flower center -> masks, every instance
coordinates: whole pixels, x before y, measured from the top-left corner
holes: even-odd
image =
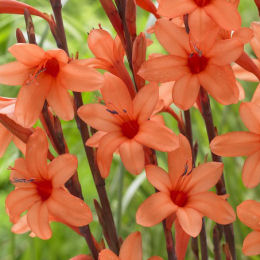
[[[208,63],[208,59],[205,57],[196,53],[191,53],[188,58],[188,65],[190,69],[190,71],[194,74],[195,74],[199,73],[205,69]]]
[[[187,195],[183,191],[173,190],[170,194],[171,198],[174,203],[175,204],[180,207],[186,206],[184,205],[186,204],[188,199]]]
[[[52,192],[52,182],[48,180],[44,180],[42,181],[38,181],[34,183],[37,185],[37,191],[39,195],[43,201],[47,200],[50,196]]]
[[[121,127],[123,135],[130,139],[131,139],[137,134],[139,130],[139,126],[136,120],[129,120],[131,121],[127,121],[122,124]]]
[[[56,77],[58,75],[59,71],[60,70],[58,61],[54,58],[52,58],[48,60],[45,65],[45,72],[49,74],[54,77]]]
[[[212,1],[210,0],[195,0],[195,2],[199,7],[203,7],[207,5]]]

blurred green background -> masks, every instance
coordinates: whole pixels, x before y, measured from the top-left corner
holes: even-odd
[[[11,224],[5,212],[5,198],[13,188],[9,181],[8,165],[13,165],[16,158],[20,156],[14,145],[11,144],[0,162],[0,260],[45,260],[68,259],[79,254],[85,254],[89,252],[84,240],[67,227],[59,223],[52,223],[53,236],[50,240],[44,241],[37,238],[30,238],[28,234],[18,235],[12,234],[10,230]],[[142,228],[135,223],[135,213],[139,205],[150,195],[155,191],[147,181],[144,173],[136,177],[126,172],[119,160],[119,156],[115,156],[109,177],[106,181],[107,190],[119,234],[123,238],[137,230],[142,232],[144,260],[153,255],[159,255],[167,260],[166,255],[164,236],[162,226],[158,225],[152,228]],[[93,57],[86,42],[88,32],[100,24],[115,36],[114,32],[98,0],[87,0],[83,1],[75,0],[64,1],[63,14],[69,49],[71,54],[79,53],[79,58]],[[84,152],[82,143],[74,121],[72,122],[62,122],[65,136],[71,153],[77,155],[79,162],[79,176],[86,202],[91,208],[94,215],[94,220],[90,225],[92,231],[98,241],[102,238],[101,229],[94,211],[93,199],[97,197],[95,188]],[[230,202],[234,208],[245,199],[255,199],[260,201],[260,188],[247,190],[241,182],[241,170],[245,158],[238,158],[224,158],[227,190],[230,195]],[[7,52],[8,47],[16,42],[15,31],[18,27],[25,33],[25,24],[22,16],[0,14],[0,65],[12,60],[11,55]],[[246,130],[239,117],[238,109],[239,104],[224,107],[211,100],[214,120],[220,134],[237,130]],[[198,142],[199,148],[198,158],[196,163],[204,161],[205,156],[210,154],[204,123],[198,110],[192,108],[192,117],[194,140]],[[46,22],[39,18],[33,17],[37,39],[44,49],[50,49],[56,47],[47,26]],[[249,26],[251,22],[258,19],[258,13],[253,0],[241,0],[239,7],[243,22],[243,26]],[[238,220],[234,225],[238,259],[250,259],[241,254],[242,240],[251,231]],[[143,31],[153,24],[154,20],[153,16],[138,8],[137,12],[138,32]],[[23,2],[30,4],[43,12],[52,13],[48,0],[28,0]],[[210,220],[206,220],[206,226],[208,238],[209,259],[213,259],[213,251],[212,234],[214,223]],[[0,96],[16,97],[19,88],[0,85]],[[246,93],[246,100],[250,100],[257,84],[242,83]],[[148,53],[159,52],[165,52],[158,44],[153,35],[149,36],[155,43],[148,49]],[[178,133],[176,122],[169,115],[164,115],[167,125]],[[84,102],[96,102],[96,93],[84,93]],[[166,154],[158,153],[159,163],[162,167],[166,167]],[[186,259],[195,259],[189,250]],[[251,52],[250,46],[246,46],[247,51]],[[252,257],[251,259],[260,259],[260,257]],[[172,107],[177,111],[176,107]]]

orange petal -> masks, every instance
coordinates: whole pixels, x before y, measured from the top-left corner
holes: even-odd
[[[18,138],[15,136],[13,136],[13,141],[16,147],[25,155],[26,151],[26,144]]]
[[[179,141],[177,136],[168,128],[154,121],[150,120],[149,121],[143,122],[139,127],[139,131],[135,137],[134,138],[135,140],[141,144],[160,151],[169,152],[174,150],[179,147]]]
[[[154,58],[153,58],[143,63],[143,64],[138,72],[138,76],[139,75],[145,79],[150,81],[159,82],[166,82],[173,81],[178,79],[187,73],[189,73],[189,69],[186,65],[187,61],[188,60],[181,57],[170,55],[164,55],[166,56],[162,56]]]
[[[172,95],[173,101],[177,106],[183,110],[186,110],[192,107],[196,101],[200,88],[200,84],[196,75],[188,74],[186,74],[175,82],[173,89]],[[186,94],[189,93],[189,95]]]
[[[101,90],[102,95],[104,99],[106,105],[108,108],[110,104],[112,106],[110,107],[120,113],[125,110],[126,110],[128,114],[130,113],[131,115],[133,109],[131,97],[127,88],[123,81],[119,78],[109,73],[105,73],[104,75],[104,79],[105,81],[104,86]]]
[[[190,13],[198,6],[191,0],[163,0],[165,1],[160,1],[157,13],[160,15],[171,18],[178,17],[188,13]]]
[[[27,217],[27,219],[28,225],[33,233],[38,237],[42,239],[47,239],[51,238],[52,234],[49,223],[49,215],[46,203],[40,201],[36,203],[28,210]]]
[[[153,83],[145,86],[140,90],[138,92],[133,101],[133,112],[134,118],[137,118],[139,123],[140,123],[147,120],[152,114],[158,101],[159,95],[159,89],[157,84]]]
[[[183,57],[183,58],[187,58],[188,54],[191,50],[190,51],[189,41],[189,37],[184,28],[182,28],[176,25],[170,21],[166,19],[158,19],[156,23],[154,28],[155,30],[155,34],[160,43],[170,54]]]
[[[193,237],[196,237],[200,233],[202,225],[202,217],[200,213],[198,211],[191,208],[181,208],[179,207],[176,213],[180,225],[185,232],[189,235]]]
[[[74,117],[74,113],[73,100],[67,89],[54,83],[53,83],[51,87],[50,91],[47,96],[47,100],[49,104],[55,113],[62,119],[66,121],[72,120]]]
[[[224,225],[229,224],[235,221],[236,217],[234,210],[232,208],[227,201],[223,200],[223,199],[212,192],[202,192],[204,193],[195,194],[188,198],[188,203],[185,205],[198,211],[204,216],[206,216],[216,222],[216,223]]]
[[[48,173],[49,177],[52,181],[52,186],[55,188],[63,186],[70,177],[76,172],[78,163],[77,162],[77,157],[73,155],[69,154],[64,154],[57,157],[53,160],[51,162],[48,166]]]
[[[109,175],[110,168],[112,162],[113,154],[120,145],[124,142],[128,140],[128,139],[124,137],[120,131],[114,131],[116,132],[111,132],[104,136],[100,141],[100,143],[97,152],[97,163],[102,177],[105,178]]]
[[[113,57],[113,47],[114,41],[111,36],[108,32],[102,29],[93,29],[95,30],[91,30],[91,32],[89,34],[87,42],[88,42],[88,45],[93,54],[98,58],[104,59],[112,64],[114,60]]]
[[[260,105],[259,105],[254,102],[255,103],[249,102],[245,102],[247,103],[241,103],[239,111],[240,112],[240,116],[242,120],[245,125],[249,130],[250,131],[257,134],[260,134]]]
[[[210,95],[220,103],[224,105],[233,104],[238,102],[239,94],[238,87],[237,87],[235,78],[232,70],[230,66],[229,65],[225,66],[217,66],[209,63],[205,71],[201,72],[198,76],[201,84],[207,91]]]
[[[211,140],[210,147],[212,152],[218,155],[225,156],[247,156],[255,152],[260,149],[260,135],[248,132],[231,132],[220,136],[215,137],[212,141]]]
[[[106,132],[118,130],[121,128],[118,125],[120,124],[120,120],[109,112],[106,106],[99,104],[86,104],[88,105],[81,106],[78,110],[78,114],[81,119],[94,128],[98,130],[101,130]]]
[[[35,67],[44,59],[45,55],[45,51],[41,48],[38,46],[34,44],[24,43],[17,43],[10,47],[8,50],[17,60],[19,62],[29,67]]]
[[[25,85],[23,85],[19,92],[15,108],[15,115],[18,123],[27,128],[31,127],[37,120],[40,114],[44,104],[44,102],[50,88],[52,78],[49,76],[44,76],[40,75],[31,82]]]
[[[80,255],[78,255],[69,259],[70,260],[93,260],[93,257],[88,255],[82,254]]]
[[[0,145],[1,143],[0,148],[0,156],[1,158],[4,154],[6,149],[11,141],[13,137],[13,134],[8,131],[5,127],[0,124]]]
[[[109,249],[103,249],[99,254],[98,260],[99,259],[100,260],[120,260],[120,258],[116,255]]]
[[[27,168],[31,175],[31,177],[48,179],[47,170],[47,161],[48,145],[48,141],[46,135],[42,129],[38,128],[37,129],[29,138],[26,148],[26,157],[25,155],[26,164]]]
[[[149,260],[162,260],[164,259],[158,256],[153,256],[148,259]]]
[[[52,193],[50,198],[46,201],[48,209],[50,213],[53,217],[66,224],[78,227],[81,226],[88,225],[92,220],[92,214],[90,208],[80,199],[72,195],[68,192],[60,188],[61,189],[54,189]]]
[[[171,182],[168,173],[166,172],[161,168],[154,165],[149,165],[145,167],[147,179],[154,187],[160,191],[168,193],[167,192],[172,189],[171,185]]]
[[[179,177],[184,173],[186,168],[187,168],[187,172],[190,172],[192,169],[192,156],[190,144],[187,138],[181,134],[179,136],[179,148],[168,154],[168,165],[169,175],[172,182],[173,188],[178,181],[179,181]]]
[[[256,76],[252,73],[246,70],[237,64],[233,64],[232,67],[233,70],[235,74],[236,78],[240,79],[241,80],[248,81],[257,82],[259,81]],[[252,59],[255,64],[256,64],[258,68],[259,66],[259,64],[258,60],[254,59]]]
[[[258,104],[260,104],[260,83],[257,87],[251,100],[251,102]]]
[[[98,147],[100,141],[107,133],[102,131],[98,131],[95,133],[87,140],[86,145],[92,147]]]
[[[173,203],[170,197],[170,196],[163,192],[157,192],[146,199],[140,206],[137,211],[136,216],[136,220],[137,224],[147,227],[153,226],[159,223],[177,210],[178,207]]]
[[[209,162],[207,163],[201,164],[192,171],[190,180],[186,186],[185,187],[189,195],[198,193],[206,191],[213,187],[218,181],[220,178],[222,174],[223,168],[224,167],[223,163],[215,162]]]
[[[260,203],[256,201],[252,200],[246,200],[237,206],[237,213],[239,220],[249,227],[255,230],[260,231]]]
[[[93,91],[99,89],[103,86],[104,82],[104,78],[103,75],[96,70],[95,69],[84,66],[77,64],[77,60],[73,62],[69,63],[65,66],[62,69],[62,70],[59,75],[59,79],[61,84],[68,89],[74,91],[78,92],[82,92]]]
[[[30,229],[27,223],[27,215],[25,215],[21,217],[18,222],[17,222],[12,226],[11,231],[16,234],[22,234],[27,232],[31,230]]]
[[[30,71],[30,69],[26,66],[20,63],[15,61],[16,62],[13,62],[6,64],[0,66],[0,83],[8,85],[21,85],[25,82],[29,75]]]
[[[248,256],[255,255],[259,255],[260,253],[260,232],[254,231],[250,233],[249,233],[244,240],[243,245],[243,246],[242,250],[244,254]]]
[[[129,235],[124,241],[120,249],[120,251],[119,258],[123,260],[142,260],[142,242],[141,233],[137,231]]]
[[[207,14],[221,27],[227,30],[232,30],[239,29],[241,25],[241,18],[233,3],[228,2],[225,0],[214,0],[204,7],[204,8]]]
[[[126,169],[131,173],[135,175],[137,175],[141,173],[144,168],[145,162],[145,158],[144,153],[143,146],[133,140],[128,140],[130,141],[126,141],[120,145],[119,150],[120,155],[123,163]]]
[[[246,160],[243,167],[242,174],[242,178],[244,185],[248,188],[253,188],[257,186],[259,184],[260,180],[260,151],[257,151],[249,156]]]
[[[40,200],[40,198],[37,192],[34,188],[30,188],[24,189],[20,188],[22,189],[17,189],[13,191],[7,196],[6,201],[6,206],[8,213],[10,217],[10,221],[14,223],[18,221],[21,214],[22,213],[27,210],[35,203]]]

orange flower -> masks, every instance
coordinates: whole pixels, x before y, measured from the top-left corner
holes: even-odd
[[[23,143],[20,139],[15,136],[6,128],[1,124],[0,125],[0,157],[2,157],[6,149],[11,141],[13,141],[17,147],[18,148],[23,152],[21,153],[25,153],[25,143]],[[15,121],[14,112],[14,107],[17,99],[0,97],[0,114],[2,114],[6,115],[11,119]]]
[[[11,222],[16,223],[19,221],[21,213],[27,210],[27,223],[31,231],[38,237],[42,239],[49,239],[52,234],[50,227],[49,222],[53,218],[57,221],[73,226],[81,226],[89,224],[92,220],[92,215],[90,209],[83,201],[69,193],[64,186],[65,182],[74,174],[77,168],[77,159],[74,155],[66,154],[60,156],[54,159],[51,163],[47,164],[47,160],[48,142],[45,133],[39,127],[30,137],[27,143],[25,159],[19,158],[15,161],[15,165],[12,169],[10,179],[16,188],[8,196],[6,200],[6,206]]]
[[[249,234],[248,234],[243,243],[243,247],[242,250],[244,254],[249,256],[252,255],[256,255],[260,254],[260,203],[252,200],[248,200],[243,202],[237,207],[237,214],[239,219],[246,225],[253,229],[254,231]]]
[[[159,19],[154,26],[156,36],[159,41],[170,54],[148,60],[142,66],[138,74],[148,81],[165,82],[176,81],[173,88],[173,101],[179,107],[184,110],[189,109],[195,102],[201,86],[219,102],[225,105],[238,102],[239,93],[230,63],[238,58],[242,52],[245,39],[240,40],[239,36],[224,40],[216,40],[217,35],[210,34],[208,40],[197,45],[189,37],[184,28],[180,28],[171,22],[165,19]],[[252,34],[248,33],[247,36],[249,41]]]
[[[85,91],[91,91],[101,88],[103,81],[103,76],[93,69],[79,65],[80,61],[74,60],[69,62],[69,58],[65,52],[60,49],[45,51],[39,47],[33,44],[14,44],[9,50],[13,56],[18,60],[1,66],[0,67],[0,83],[11,85],[23,85],[19,92],[15,109],[15,115],[19,123],[26,127],[31,127],[37,120],[42,109],[45,98],[56,114],[64,120],[71,120],[74,116],[74,112],[72,99],[68,92],[68,89],[74,91],[80,92]]]
[[[241,25],[241,18],[238,11],[236,9],[238,4],[225,0],[161,0],[159,3],[158,14],[169,18],[173,18],[181,16],[188,14],[188,22],[191,32],[196,39],[203,37],[208,37],[208,33],[211,33],[212,28],[216,27],[217,25],[222,28],[228,30],[234,30],[238,29]]]
[[[138,224],[149,227],[160,223],[163,219],[167,218],[167,226],[171,226],[172,221],[177,218],[182,229],[189,235],[195,237],[200,233],[202,222],[202,217],[205,216],[220,224],[229,224],[235,220],[235,214],[231,206],[223,198],[208,190],[216,184],[222,174],[223,164],[216,162],[212,162],[201,164],[196,168],[192,169],[192,157],[189,142],[184,136],[180,134],[180,147],[168,155],[169,174],[162,169],[154,165],[150,165],[146,166],[146,174],[148,180],[158,191],[143,202],[137,211],[136,216],[136,220]]]
[[[260,181],[260,172],[259,174],[260,161],[260,106],[252,102],[246,103],[241,103],[240,108],[240,116],[242,120],[245,125],[249,130],[249,132],[240,131],[236,132],[232,132],[219,136],[215,137],[212,141],[210,145],[212,152],[218,155],[235,157],[236,156],[248,156],[245,162],[242,173],[242,178],[244,185],[248,188],[252,188],[258,185]]]
[[[101,90],[102,95],[105,102],[105,106],[98,104],[89,104],[81,107],[78,111],[79,116],[88,124],[94,128],[104,132],[102,133],[98,132],[91,138],[87,141],[86,145],[91,145],[93,138],[99,141],[97,153],[97,162],[103,178],[106,178],[109,174],[110,167],[112,160],[113,153],[118,149],[123,163],[128,171],[134,174],[138,174],[143,170],[145,161],[143,145],[157,150],[166,151],[172,151],[178,147],[178,139],[174,133],[163,125],[159,123],[149,119],[153,112],[157,103],[159,94],[159,90],[156,84],[151,84],[141,89],[132,101],[131,97],[124,83],[117,77],[106,72],[104,76],[105,80],[104,86]]]
[[[157,10],[155,6],[151,0],[136,0],[136,4],[138,5],[142,8],[153,14],[156,18],[157,18],[161,17],[157,14]]]
[[[124,241],[120,249],[120,251],[119,256],[115,255],[111,250],[107,249],[102,250],[99,254],[99,260],[142,260],[142,242],[141,233],[137,231],[129,235]],[[162,258],[157,256],[153,256],[147,260],[162,260]]]

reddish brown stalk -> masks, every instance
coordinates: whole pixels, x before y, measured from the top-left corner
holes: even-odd
[[[26,8],[24,11],[24,17],[25,19],[27,32],[28,38],[29,43],[34,44],[36,44],[36,42],[34,26],[32,19],[32,18],[28,9]]]
[[[202,110],[202,114],[205,122],[209,143],[211,142],[216,135],[213,119],[211,111],[210,101],[208,95],[202,87],[201,86],[200,93],[200,97]],[[233,260],[235,260],[236,259],[235,242],[234,240],[233,225],[231,224],[227,225],[223,225],[225,238],[230,250]],[[224,178],[224,177],[223,173],[220,179],[216,185],[217,194],[220,195],[226,194],[226,190]],[[218,162],[222,162],[221,157],[211,152],[212,156],[212,160]]]
[[[16,30],[16,38],[18,43],[26,43],[26,41],[24,36],[22,32],[18,27]]]
[[[221,254],[220,247],[221,235],[219,231],[219,229],[217,225],[216,224],[213,230],[213,236],[214,252],[214,260],[221,260]]]

